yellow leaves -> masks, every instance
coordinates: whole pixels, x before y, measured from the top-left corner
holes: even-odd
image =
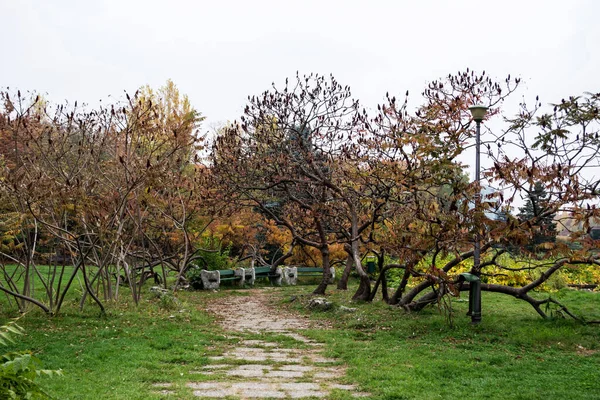
[[[25,214],[14,212],[8,212],[6,213],[0,214],[0,247],[3,252],[11,252],[23,248],[24,243],[20,243],[18,237],[26,226],[27,221]]]
[[[408,231],[412,233],[413,234],[423,234],[427,233],[427,226],[424,222],[416,220],[415,221],[408,224]]]
[[[431,214],[435,214],[439,212],[439,204],[436,202],[431,202],[431,204],[429,206],[429,211]]]
[[[168,240],[172,245],[176,245],[182,242],[183,240],[183,233],[179,231],[174,231],[166,233]]]
[[[552,250],[556,248],[556,243],[550,242],[544,242],[546,243],[542,243],[537,246],[540,249],[548,250]]]
[[[269,243],[275,244],[281,247],[291,243],[292,239],[292,236],[289,230],[276,226],[272,221],[268,221],[270,222],[267,228],[268,230],[267,239]]]
[[[329,246],[330,256],[331,260],[339,260],[344,259],[348,256],[342,244],[337,243]]]
[[[575,265],[571,266],[566,266],[559,272],[564,278],[566,284],[580,285],[585,284],[600,284],[600,267],[596,265]]]

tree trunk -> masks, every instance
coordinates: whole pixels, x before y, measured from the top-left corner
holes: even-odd
[[[550,276],[567,263],[569,259],[562,259],[557,262],[529,284],[519,288],[495,284],[481,284],[481,290],[499,293],[506,294],[525,301],[529,303],[542,318],[548,318],[547,314],[542,310],[541,305],[551,303],[559,305],[563,311],[573,318],[579,320],[581,319],[574,315],[565,307],[554,299],[550,298],[543,300],[538,300],[528,295],[529,291],[533,290],[548,280]],[[420,311],[427,305],[435,302],[438,300],[436,293],[430,292],[425,294],[415,301],[411,301],[420,291],[414,293],[410,301],[408,301],[409,295],[405,296],[399,304],[407,310],[414,311]],[[465,282],[459,288],[460,291],[465,291],[470,289],[470,285]],[[578,263],[590,262],[592,260],[583,260]],[[422,284],[426,287],[430,285],[427,281]],[[414,290],[409,293],[412,295]]]
[[[370,279],[367,275],[367,277],[360,276],[360,282],[359,287],[354,295],[352,299],[354,300],[369,301],[371,294],[371,290]]]
[[[338,282],[337,289],[342,290],[347,290],[347,286],[349,278],[352,268],[353,264],[353,260],[351,252],[350,251],[346,260],[346,265],[341,277],[340,278]]]
[[[378,270],[380,271],[380,275],[382,290],[382,298],[385,303],[389,304],[389,296],[387,284],[387,279],[385,274],[386,270],[384,269],[385,259],[385,250],[383,250],[379,253],[375,253],[377,257],[378,261]],[[374,297],[374,293],[371,297],[371,301]]]
[[[388,303],[389,304],[398,304],[406,288],[408,281],[410,277],[410,269],[406,267],[404,272],[403,277],[399,286],[392,297]]]
[[[381,278],[382,294],[382,298],[385,303],[388,304],[390,303],[389,294],[388,292],[387,279],[384,272]]]
[[[369,301],[373,301],[379,287],[379,285],[383,283],[385,279],[384,271],[381,271],[376,281],[372,291],[368,300]],[[382,285],[382,290],[384,289],[384,285]],[[385,285],[385,286],[387,290],[387,285]]]
[[[402,284],[394,295],[391,300],[392,304],[397,304],[404,307],[411,303],[421,292],[431,286],[430,282],[424,281],[413,288],[405,295],[402,294],[406,286],[406,282],[403,287]],[[473,256],[474,251],[470,251],[461,254],[457,257],[454,258],[443,267],[442,270],[447,273],[462,261]],[[484,252],[493,244],[489,242],[482,246],[480,251]],[[414,260],[411,264],[409,269],[412,269],[413,266],[417,264],[417,260]]]
[[[354,262],[355,267],[360,279],[359,287],[356,292],[353,296],[353,300],[357,300],[368,301],[370,297],[371,293],[371,285],[370,278],[362,266],[359,254],[358,241],[354,241],[352,244],[352,254]]]
[[[40,308],[47,314],[52,314],[51,309],[50,309],[42,303],[39,301],[31,297],[22,295],[22,294],[15,291],[12,291],[8,289],[1,286],[0,287],[0,291],[1,291],[16,299],[34,304]]]
[[[548,318],[547,314],[542,309],[540,305],[553,302],[551,299],[539,300],[530,297],[525,289],[501,285],[491,284],[485,284],[481,283],[481,290],[505,294],[525,301],[529,303],[542,318]],[[404,305],[403,308],[409,311],[420,311],[428,305],[435,303],[438,299],[437,294],[433,292],[429,292],[420,297],[419,299],[410,303]],[[465,282],[459,289],[461,292],[470,290],[470,286],[468,282]]]
[[[329,246],[325,245],[320,248],[322,258],[323,274],[321,283],[318,286],[313,292],[314,295],[324,295],[332,275],[330,269],[330,261]]]
[[[290,247],[290,249],[284,254],[283,254],[272,262],[271,268],[270,271],[271,273],[275,273],[277,269],[280,265],[283,265],[285,261],[293,255],[293,251],[295,246],[295,242],[293,240]],[[254,258],[253,261],[251,262],[254,262]]]
[[[389,269],[400,266],[393,264],[389,265],[386,267],[384,267],[384,256],[382,252],[381,254],[377,254],[378,260],[378,268],[380,272],[378,278],[370,295],[369,301],[373,301],[376,295],[379,286],[381,283],[382,291],[382,298],[385,303],[390,304],[390,301],[388,291],[386,273]]]
[[[353,246],[353,256],[355,267],[359,276],[360,280],[359,288],[353,296],[353,300],[357,300],[368,301],[371,295],[371,285],[370,278],[362,267],[358,251],[358,242],[354,242],[352,248]]]

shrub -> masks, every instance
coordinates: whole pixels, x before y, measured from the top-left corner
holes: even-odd
[[[20,352],[10,352],[0,356],[0,398],[5,399],[44,399],[51,398],[39,385],[36,381],[42,375],[47,376],[62,375],[62,371],[47,370],[41,369],[41,361],[29,351],[22,351]],[[16,324],[15,320],[3,326],[0,326],[0,344],[7,345],[7,342],[13,342],[11,335],[14,334],[19,335],[24,333],[23,329]]]
[[[201,279],[201,268],[197,266],[192,266],[187,270],[186,274],[186,278],[193,289],[198,290],[202,289],[203,287]]]
[[[201,270],[208,270],[212,271],[217,270],[223,270],[235,268],[236,262],[230,258],[231,246],[223,248],[219,239],[212,237],[204,237],[203,249],[207,249],[202,253],[200,258],[196,260],[196,265],[190,266],[185,275],[190,285],[195,289],[202,289],[201,274]]]
[[[158,305],[161,308],[165,310],[176,310],[181,309],[182,305],[178,298],[174,294],[172,291],[159,287],[155,286],[150,288],[150,291],[154,298],[156,298],[159,300]]]

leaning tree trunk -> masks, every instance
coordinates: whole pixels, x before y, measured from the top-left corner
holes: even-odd
[[[395,268],[406,268],[402,265],[398,264],[390,264],[384,267],[384,257],[382,253],[381,258],[378,254],[378,267],[380,272],[377,280],[372,291],[370,296],[369,301],[373,301],[375,297],[380,284],[382,288],[382,298],[384,302],[388,304],[392,304],[389,297],[386,274],[388,270]]]
[[[410,277],[410,268],[406,267],[400,284],[399,286],[390,300],[388,304],[398,304],[406,288],[408,281]]]
[[[392,298],[392,304],[396,304],[400,306],[405,307],[409,304],[423,291],[427,289],[431,286],[431,282],[425,281],[417,285],[405,294],[402,293],[399,288],[397,292]],[[474,252],[472,250],[461,254],[450,261],[441,269],[447,273],[453,268],[459,264],[460,262],[473,256]],[[481,251],[484,252],[491,247],[492,243],[491,241],[481,246]],[[411,264],[411,268],[418,263],[415,259]]]
[[[351,250],[348,252],[348,256],[346,260],[346,265],[344,270],[338,282],[337,289],[342,290],[347,290],[347,286],[349,278],[352,268],[353,264],[353,260]]]
[[[481,283],[481,290],[509,295],[529,303],[542,318],[548,318],[547,313],[543,310],[541,306],[550,303],[559,306],[561,311],[565,313],[574,319],[582,321],[582,319],[572,313],[563,305],[550,297],[540,300],[534,298],[529,295],[529,292],[540,286],[549,279],[552,275],[566,264],[585,264],[594,263],[595,259],[589,258],[590,259],[578,260],[577,261],[566,259],[557,260],[554,265],[542,273],[539,277],[523,287],[514,287],[502,285]],[[406,301],[404,298],[400,305],[405,309],[411,311],[421,311],[427,304],[435,303],[438,299],[437,293],[432,292],[428,292],[416,300]],[[465,291],[470,289],[469,283],[463,282],[459,288],[460,291]],[[425,286],[429,286],[430,282],[425,282]]]
[[[354,242],[352,245],[353,249],[352,253],[355,267],[360,279],[360,283],[358,288],[356,292],[353,296],[353,300],[357,300],[368,301],[371,296],[371,285],[370,278],[366,272],[363,268],[360,259],[358,249],[358,242]]]
[[[329,245],[323,245],[320,249],[322,259],[323,273],[321,282],[318,286],[313,292],[314,295],[324,295],[332,276],[330,268],[330,260]]]
[[[481,291],[486,291],[500,293],[512,296],[518,299],[525,301],[530,304],[539,315],[544,319],[548,318],[547,313],[540,307],[545,304],[552,303],[558,305],[562,311],[566,313],[576,320],[580,320],[580,318],[571,313],[564,305],[550,297],[545,299],[539,300],[529,296],[528,291],[524,286],[520,288],[493,284],[487,284],[481,283]],[[407,311],[420,311],[428,305],[438,301],[438,295],[433,292],[428,292],[416,300],[403,306]],[[470,290],[470,284],[466,282],[458,288],[461,292]]]
[[[272,263],[270,271],[271,273],[275,273],[277,269],[280,265],[283,265],[285,261],[293,255],[293,251],[295,246],[295,242],[293,240],[288,251],[287,252],[276,259],[272,261]],[[253,261],[254,263],[254,258]]]

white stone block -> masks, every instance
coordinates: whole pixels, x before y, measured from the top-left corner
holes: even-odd
[[[246,284],[250,285],[254,285],[255,279],[255,268],[253,267],[244,269],[245,271],[245,280]]]
[[[234,276],[239,277],[241,278],[237,281],[237,282],[240,287],[243,287],[245,283],[245,277],[246,277],[244,268],[239,268],[234,270]]]
[[[215,290],[219,288],[220,284],[220,271],[213,271],[201,270],[201,278],[203,285],[204,290]]]
[[[284,267],[282,268],[283,276],[283,281],[288,285],[296,285],[298,276],[297,267]]]

